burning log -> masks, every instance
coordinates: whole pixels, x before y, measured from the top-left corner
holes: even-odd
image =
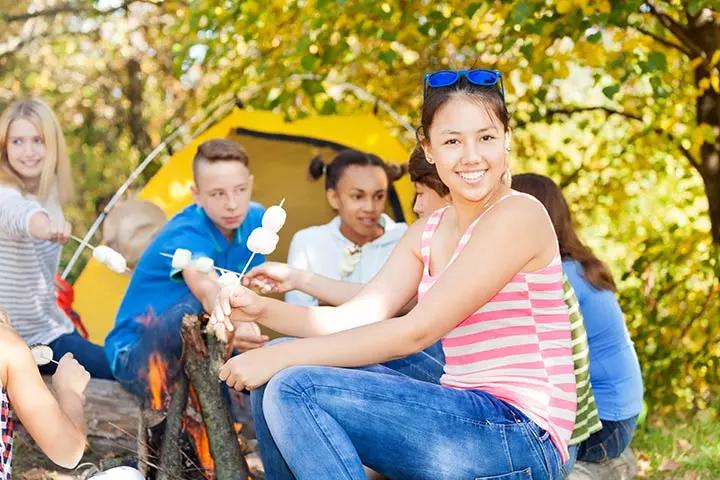
[[[224,361],[228,349],[226,344],[217,337],[213,329],[207,329],[203,332],[204,322],[196,315],[186,315],[183,319],[181,330],[183,345],[185,369],[195,391],[207,433],[209,448],[215,468],[215,479],[221,480],[251,479],[248,466],[240,448],[228,404],[223,392],[222,385],[218,378],[219,370]]]
[[[187,376],[182,372],[168,409],[162,445],[160,455],[162,470],[158,476],[158,480],[171,480],[177,478],[182,478],[183,465],[182,460],[182,451],[178,446],[180,442],[183,429],[183,413],[187,406],[189,387]]]

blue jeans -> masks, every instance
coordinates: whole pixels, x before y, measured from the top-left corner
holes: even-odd
[[[118,355],[115,366],[115,377],[125,389],[143,399],[147,399],[148,394],[147,375],[150,355],[156,352],[167,364],[167,378],[169,385],[176,378],[182,367],[182,340],[180,331],[183,317],[187,314],[201,314],[204,310],[201,303],[192,295],[188,295],[177,303],[158,315],[147,327],[137,342],[121,351]]]
[[[103,379],[114,379],[103,347],[92,343],[80,335],[76,330],[71,333],[62,335],[49,343],[49,347],[53,350],[53,359],[58,361],[68,352],[72,353],[75,359],[90,373],[91,377]],[[52,362],[48,364],[40,367],[40,373],[47,375],[51,375],[55,373],[57,365]]]
[[[603,427],[601,430],[593,434],[586,440],[578,445],[570,447],[569,453],[570,457],[565,466],[566,471],[570,472],[576,460],[595,463],[617,458],[628,448],[632,439],[637,423],[638,415],[624,420],[616,421],[601,420]]]
[[[390,478],[436,479],[463,478],[507,480],[561,478],[563,473],[559,454],[547,434],[515,408],[484,392],[456,390],[438,385],[439,375],[432,381],[414,379],[382,364],[356,369],[321,367],[294,367],[280,372],[265,386],[252,392],[252,407],[258,441],[267,479],[344,478],[364,478],[363,463]],[[416,373],[413,362],[426,362],[429,354],[421,352],[396,365]]]

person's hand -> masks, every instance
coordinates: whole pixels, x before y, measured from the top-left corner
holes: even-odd
[[[51,219],[47,240],[51,242],[57,243],[63,246],[69,240],[72,232],[72,225],[68,222],[63,219],[59,220],[55,220]]]
[[[232,347],[242,352],[258,348],[264,346],[269,341],[269,337],[262,335],[260,328],[255,322],[238,322],[234,324],[235,328]]]
[[[248,322],[254,322],[263,316],[265,310],[264,299],[249,289],[240,285],[223,288],[218,295],[209,320],[211,326],[217,329],[217,323],[223,324],[228,331],[232,332],[235,329],[233,323]]]
[[[90,379],[90,375],[84,367],[75,360],[72,353],[66,353],[60,360],[55,373],[52,378],[53,387],[57,392],[68,391],[78,395],[82,397]]]
[[[219,374],[220,379],[228,384],[227,385],[239,391],[245,389],[252,390],[266,384],[272,377],[286,366],[282,364],[282,356],[277,354],[271,347],[249,351],[229,359],[221,368]]]
[[[243,278],[243,285],[254,288],[264,294],[279,293],[284,293],[298,288],[300,270],[284,263],[274,262],[266,262],[251,269]]]

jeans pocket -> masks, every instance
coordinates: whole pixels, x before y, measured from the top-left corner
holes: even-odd
[[[530,468],[526,468],[526,469],[505,474],[496,475],[488,476],[475,477],[475,480],[532,480],[533,478],[532,473]]]

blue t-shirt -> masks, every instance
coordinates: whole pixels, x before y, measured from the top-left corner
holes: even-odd
[[[144,319],[148,313],[159,315],[192,293],[182,277],[181,272],[172,270],[172,259],[159,254],[164,253],[172,255],[177,248],[191,250],[194,259],[205,256],[213,259],[216,266],[240,273],[252,254],[245,244],[252,230],[260,226],[265,209],[259,203],[251,202],[249,209],[232,242],[227,240],[201,208],[193,204],[170,219],[146,249],[137,264],[116,317],[115,324],[105,340],[105,349],[113,372],[119,354],[134,345],[142,336],[147,327]],[[264,256],[258,254],[253,258],[252,267],[264,262]]]
[[[600,419],[612,421],[624,420],[639,414],[643,406],[643,383],[638,359],[616,296],[612,291],[597,289],[585,279],[582,264],[574,260],[563,260],[563,268],[577,296],[588,336],[590,367],[590,378]]]

